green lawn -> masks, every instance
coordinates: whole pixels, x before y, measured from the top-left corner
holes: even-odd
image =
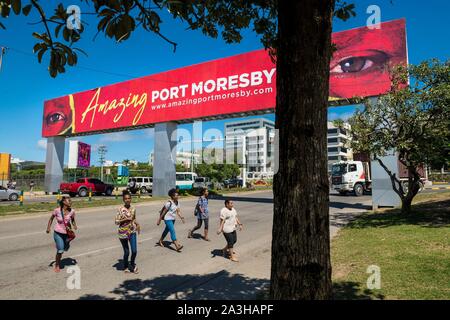
[[[450,299],[450,192],[428,194],[420,194],[417,198],[411,214],[407,216],[403,215],[397,210],[387,210],[377,213],[368,213],[361,216],[352,223],[342,229],[332,241],[332,256],[334,289],[336,299]],[[381,289],[368,290],[366,283],[370,275],[366,272],[368,265],[376,265],[380,267],[381,277]]]

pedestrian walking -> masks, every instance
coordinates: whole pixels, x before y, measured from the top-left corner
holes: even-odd
[[[176,251],[180,252],[183,247],[178,241],[176,235],[175,227],[174,227],[177,215],[179,216],[183,223],[185,223],[184,217],[181,214],[180,205],[178,201],[179,195],[175,188],[168,191],[168,194],[170,198],[161,209],[157,223],[158,227],[163,219],[166,226],[164,230],[158,243],[157,244],[162,247],[164,246],[163,241],[169,232],[170,233],[171,239],[174,245],[175,245]]]
[[[31,181],[29,185],[30,190],[30,194],[34,194],[33,191],[35,185],[34,181]]]
[[[123,193],[123,201],[124,205],[118,209],[115,220],[116,225],[118,225],[118,236],[123,248],[123,269],[125,273],[138,273],[138,269],[136,265],[137,247],[137,233],[140,234],[140,226],[136,219],[136,209],[131,205],[132,199],[130,192],[125,190]],[[130,263],[128,260],[130,253],[131,248],[131,256]]]
[[[226,248],[222,249],[225,257],[229,255],[231,261],[238,262],[238,260],[236,257],[236,253],[234,250],[234,245],[236,244],[237,240],[236,226],[239,225],[241,232],[244,225],[238,219],[236,210],[234,209],[234,205],[232,200],[227,199],[225,202],[225,207],[221,210],[220,215],[220,225],[217,234],[223,233],[227,243]]]
[[[210,241],[209,237],[208,239],[209,219],[208,198],[209,192],[207,188],[203,188],[201,194],[195,207],[194,214],[197,218],[197,225],[193,229],[188,231],[188,238],[193,238],[193,232],[201,228],[203,222],[204,226],[204,235],[203,239],[206,241]]]
[[[54,239],[56,246],[56,253],[54,269],[55,272],[60,272],[61,260],[63,253],[68,251],[70,247],[70,243],[75,237],[74,230],[77,230],[77,227],[75,219],[75,210],[73,210],[71,200],[69,196],[63,196],[60,201],[60,207],[54,210],[49,220],[47,227],[46,233],[50,233],[53,221],[56,217],[56,223],[54,227]]]

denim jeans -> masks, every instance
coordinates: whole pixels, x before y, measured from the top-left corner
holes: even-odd
[[[67,241],[67,234],[64,234],[54,231],[54,240],[56,245],[57,253],[61,254],[69,250],[70,246],[70,245]]]
[[[130,239],[120,239],[120,241],[122,245],[124,253],[123,260],[124,265],[124,269],[127,269],[129,266],[128,259],[130,251],[130,246],[131,248],[131,252],[130,271],[134,270],[135,265],[135,261],[137,254],[137,237],[136,233],[132,233],[129,238]]]
[[[170,232],[171,237],[172,241],[176,241],[176,233],[174,228],[175,220],[166,220],[164,221],[166,225],[166,226],[161,237],[163,239],[166,237],[169,232]]]

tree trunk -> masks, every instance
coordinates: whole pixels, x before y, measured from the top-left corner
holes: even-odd
[[[402,201],[402,206],[401,210],[402,214],[410,214],[411,212],[411,210],[412,198],[407,196],[408,197],[403,198]]]
[[[329,84],[329,67],[331,52],[332,15],[334,7],[334,1],[305,0],[301,1],[282,1],[278,2],[278,16],[279,36],[277,52],[277,80],[276,127],[279,131],[279,169],[274,180],[274,215],[272,249],[272,263],[270,295],[271,299],[329,299],[332,293],[329,233],[329,182],[327,176],[327,115]]]

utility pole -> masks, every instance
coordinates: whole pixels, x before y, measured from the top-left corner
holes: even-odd
[[[101,176],[100,180],[103,181],[103,168],[105,161],[105,156],[107,152],[107,147],[105,145],[101,145],[100,147],[99,145],[98,152],[99,156],[99,160],[101,167]]]
[[[7,48],[5,47],[0,47],[0,72],[2,68],[2,65],[3,57],[6,53]]]

